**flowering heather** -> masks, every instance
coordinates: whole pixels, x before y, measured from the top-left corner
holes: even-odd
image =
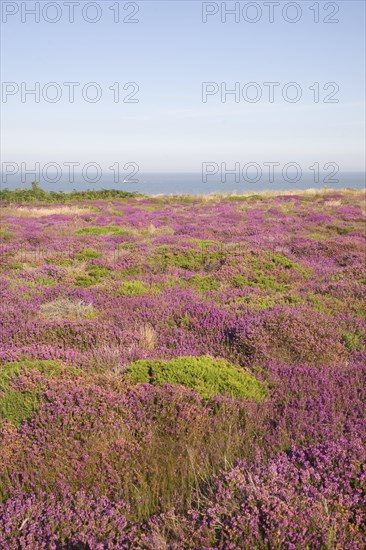
[[[108,195],[87,201],[88,196],[58,197],[56,203],[13,204],[6,195],[1,214],[1,224],[0,437],[0,548],[9,549],[222,549],[319,549],[358,550],[366,547],[366,469],[365,465],[366,337],[365,201],[361,192],[324,193],[274,196],[147,197]]]

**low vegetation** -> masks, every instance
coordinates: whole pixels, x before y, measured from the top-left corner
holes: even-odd
[[[366,375],[365,194],[355,191],[185,197],[145,197],[110,191],[59,194],[45,193],[35,184],[29,191],[2,191],[0,291],[3,305],[0,325],[0,547],[7,550],[70,549],[259,549],[360,549],[365,547],[364,465]]]

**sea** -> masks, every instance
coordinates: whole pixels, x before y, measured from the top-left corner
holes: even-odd
[[[228,175],[225,182],[220,174],[208,176],[205,182],[201,173],[153,172],[149,173],[139,173],[133,177],[120,180],[116,182],[112,174],[104,175],[97,181],[93,181],[91,177],[86,178],[81,174],[74,174],[74,181],[70,181],[69,174],[62,175],[56,182],[57,175],[47,173],[47,180],[41,176],[36,180],[45,191],[61,191],[66,192],[86,190],[115,189],[152,195],[162,194],[167,195],[185,194],[196,195],[215,193],[256,193],[265,191],[278,192],[282,191],[329,188],[334,189],[365,189],[366,185],[365,173],[359,172],[342,172],[331,178],[328,173],[320,174],[316,179],[312,172],[302,174],[300,179],[296,178],[296,174],[287,174],[285,179],[282,174],[274,174],[273,182],[263,175],[257,182],[256,174],[246,174],[246,180],[236,181],[235,176]],[[12,176],[1,174],[1,189],[29,188],[34,176],[28,174],[24,181],[16,174]]]

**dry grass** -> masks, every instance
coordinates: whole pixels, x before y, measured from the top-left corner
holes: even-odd
[[[291,196],[291,195],[306,196],[324,196],[335,193],[339,193],[348,196],[365,196],[365,190],[349,188],[340,189],[322,188],[310,188],[302,190],[297,189],[289,190],[273,190],[275,191],[268,190],[264,191],[260,190],[256,192],[238,193],[212,193],[200,195],[199,194],[195,195],[177,194],[164,195],[160,194],[152,195],[151,198],[160,199],[172,199],[175,197],[182,198],[189,197],[192,201],[197,200],[202,200],[206,202],[228,198],[235,196],[236,197],[247,197],[260,196],[264,198],[274,198],[280,195]]]
[[[26,217],[37,218],[49,216],[54,215],[84,215],[90,213],[95,213],[95,209],[91,207],[84,207],[74,205],[76,206],[63,206],[57,207],[53,206],[31,207],[20,206],[18,207],[2,207],[0,210],[0,215],[4,216],[13,217]]]
[[[324,203],[324,206],[329,207],[336,207],[341,206],[342,202],[339,200],[329,200]]]
[[[148,235],[152,236],[153,235],[173,235],[175,232],[173,228],[169,226],[163,226],[157,227],[155,226],[151,223],[148,227],[141,230],[137,230],[134,234]]]
[[[47,320],[54,321],[62,321],[66,320],[71,321],[79,321],[94,316],[95,312],[91,303],[87,304],[80,300],[78,301],[73,301],[66,298],[59,298],[54,301],[43,304],[40,308],[41,316]]]
[[[93,350],[91,360],[91,366],[95,369],[104,373],[109,376],[109,374],[113,378],[122,374],[128,370],[126,366],[122,364],[121,359],[121,349],[117,346],[113,346],[106,344]]]
[[[157,335],[155,329],[149,324],[143,324],[139,329],[139,343],[141,347],[148,351],[152,351],[155,347],[157,342]]]

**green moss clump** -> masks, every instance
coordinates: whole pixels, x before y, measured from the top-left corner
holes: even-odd
[[[165,383],[182,385],[188,388],[196,390],[203,398],[209,398],[216,394],[255,399],[259,401],[265,397],[266,391],[264,384],[245,371],[221,359],[216,359],[205,356],[200,357],[192,356],[174,358],[170,361],[148,360],[140,360],[129,365],[127,373],[132,383],[147,383],[161,385]]]
[[[61,365],[56,361],[48,361],[27,360],[8,363],[0,368],[0,421],[5,420],[9,421],[17,427],[25,420],[31,416],[40,406],[42,387],[42,381],[45,382],[47,378],[59,377],[63,375],[76,376],[81,374],[81,370]],[[35,383],[30,384],[29,389],[19,389],[11,385],[19,376],[28,374],[31,370],[35,370],[43,376]]]

